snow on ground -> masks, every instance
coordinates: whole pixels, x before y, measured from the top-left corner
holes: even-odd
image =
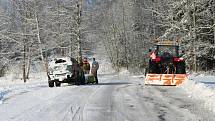
[[[204,84],[208,87],[215,88],[215,76],[208,75],[202,74],[198,74],[200,75],[191,75],[190,78],[191,79],[197,82],[199,82]]]
[[[204,102],[204,106],[205,108],[210,110],[214,112],[215,114],[215,76],[208,75],[202,74],[192,74],[194,75],[190,75],[189,80],[187,80],[184,84],[179,87],[180,88],[184,89],[189,95],[189,97],[198,100],[202,100]],[[132,76],[135,77],[142,78],[144,80],[145,75],[135,75],[137,76]],[[123,75],[128,73],[128,71],[124,70],[123,69],[120,73]]]
[[[38,89],[43,87],[47,87],[47,78],[45,74],[45,73],[40,72],[42,73],[37,73],[31,74],[29,78],[25,84],[22,79],[17,77],[16,75],[9,75],[5,77],[1,77],[0,80],[0,103],[1,105],[4,101],[5,100],[15,95],[26,93],[30,91]],[[15,77],[17,78],[14,78]]]
[[[192,75],[188,78],[190,79],[184,83],[181,87],[182,88],[185,90],[186,90],[190,97],[199,100],[203,100],[204,102],[204,107],[208,108],[208,109],[213,111],[214,113],[215,111],[215,76],[207,76],[203,74],[199,74],[201,75]]]
[[[173,120],[175,115],[179,119],[183,120],[196,119],[207,119],[207,112],[201,112],[200,110],[209,109],[215,113],[215,76],[208,76],[201,74],[197,76],[195,75],[190,76],[190,80],[186,81],[181,87],[157,87],[143,86],[144,75],[139,75],[133,76],[129,71],[124,68],[118,73],[114,72],[109,62],[105,59],[97,58],[97,60],[100,64],[99,75],[99,80],[102,80],[99,85],[90,86],[92,85],[80,86],[64,86],[60,88],[48,88],[47,83],[47,78],[45,73],[37,73],[31,74],[30,79],[25,83],[19,78],[13,75],[8,76],[0,79],[0,103],[10,113],[5,116],[6,120],[11,115],[16,115],[20,112],[11,104],[21,104],[18,107],[19,110],[25,110],[33,108],[29,114],[35,116],[29,116],[24,115],[20,117],[16,118],[16,120],[22,119],[39,116],[45,116],[40,118],[42,120],[51,118],[43,115],[47,113],[44,109],[54,112],[62,108],[62,110],[71,110],[75,117],[76,113],[72,110],[77,110],[77,112],[82,111],[88,120],[92,117],[92,121],[100,115],[99,119],[108,119],[112,117],[116,118],[116,121],[126,120],[137,116],[141,117],[148,117],[148,120],[157,120],[156,113],[158,113],[158,118],[160,119]],[[41,102],[45,102],[45,104],[40,106],[42,113],[34,113],[41,111],[36,108]],[[24,106],[25,102],[22,101],[31,102],[31,104]],[[153,116],[149,113],[145,110],[150,110],[153,114]],[[107,113],[110,117],[106,117],[103,112]],[[14,108],[15,111],[10,110],[8,107]],[[67,107],[72,105],[71,109],[67,109]],[[181,89],[185,90],[188,93],[184,93]],[[210,120],[212,114],[208,114]],[[89,99],[88,103],[84,102]],[[86,100],[82,100],[83,96]],[[23,99],[24,96],[27,99]],[[205,103],[201,103],[202,100]],[[54,108],[50,107],[54,105]],[[204,109],[200,108],[204,106]],[[142,120],[137,118],[136,120]],[[75,100],[77,98],[80,100]],[[93,114],[92,116],[88,114]],[[82,114],[77,113],[78,115]]]
[[[40,63],[36,66],[33,66],[32,72],[29,79],[25,84],[21,78],[22,76],[19,70],[18,72],[17,69],[12,70],[12,71],[5,76],[0,78],[0,104],[4,103],[4,100],[6,100],[9,98],[15,96],[13,95],[17,95],[33,91],[39,89],[43,88],[48,87],[47,81],[47,77],[45,72],[41,72],[41,70],[44,70]],[[103,54],[104,50],[100,50],[100,56],[95,55],[96,61],[98,61],[100,65],[99,71],[98,72],[100,75],[108,73],[115,73],[114,69],[112,69],[112,65],[111,64],[107,58],[105,54]],[[38,72],[40,73],[37,73]]]
[[[0,86],[4,86],[18,84],[23,84],[23,81],[20,75],[15,75],[11,74],[9,75],[8,75],[4,77],[0,77]],[[39,82],[43,81],[47,81],[47,77],[45,72],[39,72],[35,73],[31,73],[29,76],[29,80],[28,78],[26,83]]]
[[[130,73],[126,68],[122,68],[119,73],[119,75],[130,75]]]
[[[72,121],[111,121],[142,121],[143,119],[146,121],[197,121],[195,120],[204,121],[213,121],[214,115],[210,112],[203,108],[201,99],[196,100],[186,93],[182,88],[187,89],[186,85],[189,81],[184,84],[181,88],[173,87],[153,86],[145,86],[143,82],[144,77],[138,76],[134,76],[125,69],[122,69],[119,74],[117,73],[108,73],[112,71],[110,70],[105,71],[107,68],[101,66],[102,73],[99,76],[99,85],[94,85],[72,86],[64,85],[59,88],[49,88],[47,85],[47,79],[43,76],[34,76],[35,81],[28,81],[25,85],[21,80],[16,82],[10,83],[8,85],[0,85],[2,95],[2,105],[0,105],[0,114],[1,120],[12,121],[31,121],[35,120],[40,121]]]

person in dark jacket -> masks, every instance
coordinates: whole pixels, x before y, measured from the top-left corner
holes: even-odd
[[[95,59],[94,57],[93,59],[91,71],[91,74],[93,74],[95,78],[96,82],[97,85],[98,83],[98,81],[97,72],[99,68],[99,64],[98,63]]]

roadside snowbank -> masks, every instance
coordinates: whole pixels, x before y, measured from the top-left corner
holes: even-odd
[[[10,76],[0,78],[0,104],[2,104],[4,100],[5,100],[14,95],[25,93],[31,91],[29,90],[34,90],[39,89],[43,87],[47,87],[47,81],[45,73],[41,73],[43,72],[39,73],[31,74],[30,78],[25,84],[22,79],[16,78],[11,78],[11,74]]]
[[[128,71],[126,68],[121,68],[119,72],[119,75],[123,75],[127,76],[130,75],[129,69]]]
[[[208,75],[202,74],[198,75],[194,75],[190,76],[190,79],[195,80],[197,82],[203,83],[204,84],[208,87],[215,88],[215,76]]]
[[[4,77],[1,77],[0,80],[0,87],[5,86],[17,84],[22,84],[24,83],[21,77],[22,76],[12,75],[14,74],[10,74]],[[26,83],[38,82],[47,81],[47,77],[45,72],[39,72],[37,73],[31,73],[29,77],[29,80],[28,78]]]
[[[5,100],[14,95],[23,94],[21,93],[26,93],[32,90],[36,90],[41,88],[43,87],[47,87],[47,84],[44,82],[39,82],[41,83],[37,82],[39,83],[31,83],[23,84],[15,85],[0,87],[0,104],[2,104],[4,100]]]
[[[204,103],[204,107],[205,107],[210,110],[214,112],[215,114],[215,89],[203,83],[204,81],[206,81],[204,82],[209,81],[206,77],[202,75],[198,76],[200,77],[195,77],[195,79],[192,75],[190,79],[191,80],[186,81],[181,87],[183,89],[188,93],[190,97],[198,100],[202,100],[206,103]],[[209,80],[212,82],[215,82],[215,77],[211,77],[209,78],[213,80]]]

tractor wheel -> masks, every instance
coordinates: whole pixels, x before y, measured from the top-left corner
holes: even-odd
[[[148,67],[146,67],[144,73],[145,77],[147,75],[149,70]]]
[[[186,74],[186,67],[184,62],[180,62],[182,63],[178,63],[176,66],[176,74]]]
[[[156,63],[151,61],[150,63],[149,61],[149,68],[148,72],[151,73],[157,73],[157,64]]]

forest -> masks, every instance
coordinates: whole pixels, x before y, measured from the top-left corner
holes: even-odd
[[[30,72],[37,71],[46,70],[46,63],[52,58],[59,56],[71,56],[80,60],[86,50],[97,50],[94,48],[104,48],[108,58],[111,62],[114,69],[118,71],[122,68],[126,68],[130,71],[136,73],[143,72],[147,66],[148,60],[148,50],[153,48],[156,39],[165,40],[178,41],[181,46],[181,50],[185,50],[185,56],[187,68],[190,72],[207,71],[214,71],[215,67],[215,0],[0,0],[0,75],[3,76],[8,73],[15,73],[19,74],[22,71],[23,78],[28,78]]]

